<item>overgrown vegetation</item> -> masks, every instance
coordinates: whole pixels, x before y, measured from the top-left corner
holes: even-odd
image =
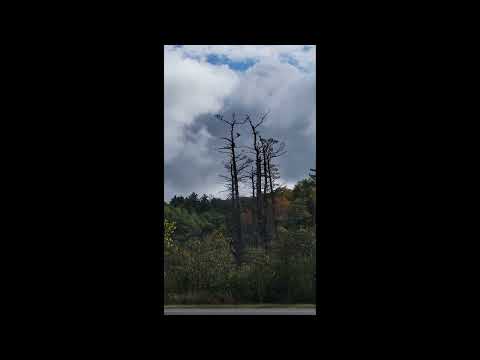
[[[165,304],[237,304],[260,303],[315,303],[316,284],[315,263],[316,246],[315,209],[316,175],[312,175],[297,183],[293,191],[275,182],[280,178],[280,170],[273,160],[286,153],[284,144],[275,139],[262,137],[260,127],[268,114],[263,114],[256,121],[247,116],[245,120],[239,120],[233,113],[231,122],[220,115],[215,116],[227,125],[228,137],[222,137],[222,147],[216,149],[227,157],[223,165],[228,175],[221,175],[230,198],[223,200],[203,195],[200,199],[195,192],[188,197],[176,196],[168,204],[164,203],[164,262]],[[248,122],[253,145],[243,146],[238,144],[236,139],[241,136],[239,127]],[[250,186],[249,197],[240,197],[239,184]]]
[[[245,197],[242,221],[245,237],[252,240],[247,246],[242,263],[238,267],[230,248],[231,240],[231,222],[228,215],[229,200],[224,200],[203,196],[200,200],[195,193],[186,198],[174,197],[169,204],[164,203],[165,223],[164,257],[165,269],[165,304],[230,304],[253,303],[316,303],[315,262],[316,244],[314,232],[314,196],[315,182],[310,179],[305,179],[297,184],[293,190],[282,188],[277,193],[276,211],[279,224],[279,239],[273,241],[271,249],[266,251],[264,247],[254,247],[253,220],[251,214],[255,202]]]

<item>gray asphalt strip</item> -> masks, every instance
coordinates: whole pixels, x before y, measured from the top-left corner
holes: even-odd
[[[284,308],[276,308],[268,309],[270,308],[258,309],[232,308],[205,309],[195,308],[172,308],[168,309],[164,309],[164,315],[316,315],[316,309],[306,309]]]

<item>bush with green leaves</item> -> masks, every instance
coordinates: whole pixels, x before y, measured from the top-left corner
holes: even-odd
[[[211,292],[213,296],[229,298],[230,294],[230,275],[234,268],[234,260],[230,250],[229,244],[221,231],[215,231],[202,240],[198,239],[192,239],[180,247],[178,254],[182,261],[169,271],[168,288],[169,292],[174,293],[188,293],[192,294],[204,291]]]
[[[302,228],[293,232],[289,232],[284,228],[279,229],[279,241],[274,244],[273,251],[273,268],[275,273],[275,277],[272,286],[272,298],[278,301],[287,303],[296,302],[313,302],[315,295],[315,281],[314,277],[315,269],[315,239],[312,231],[306,228]]]
[[[165,204],[165,235],[164,239],[165,279],[165,301],[172,304],[269,303],[315,303],[316,283],[316,240],[313,217],[315,206],[315,183],[308,178],[299,182],[293,190],[284,189],[280,191],[286,199],[283,204],[285,214],[279,222],[279,238],[274,238],[267,253],[263,247],[253,248],[257,244],[253,240],[253,223],[243,224],[247,248],[239,267],[235,262],[231,250],[232,221],[229,201],[205,197],[199,198],[195,193],[187,197],[175,197],[169,204]],[[249,202],[245,200],[242,204],[244,209],[252,209],[255,205],[254,201]]]

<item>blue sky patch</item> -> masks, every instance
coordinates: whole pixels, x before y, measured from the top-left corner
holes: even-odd
[[[281,54],[280,57],[280,61],[289,63],[290,64],[296,67],[299,67],[299,64],[297,60],[291,56],[287,54]]]
[[[245,71],[256,63],[256,61],[252,59],[247,59],[243,61],[233,61],[224,55],[210,54],[207,57],[207,62],[212,63],[210,64],[218,65],[225,64],[229,66],[231,70],[238,71]]]

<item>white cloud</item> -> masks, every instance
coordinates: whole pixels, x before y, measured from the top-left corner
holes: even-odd
[[[286,63],[281,63],[277,60],[265,59],[241,74],[239,84],[231,96],[237,104],[247,108],[270,110],[270,116],[266,119],[265,126],[280,129],[286,129],[292,127],[305,127],[311,125],[312,119],[315,123],[315,74],[308,74],[303,72],[296,67]]]
[[[185,126],[192,124],[196,116],[205,113],[216,113],[222,108],[224,99],[234,88],[238,80],[237,75],[226,66],[216,66],[186,58],[176,51],[166,48],[164,52],[165,59],[164,68],[164,98],[165,138],[165,162],[169,162],[181,152],[185,144],[184,130]],[[199,136],[205,136],[204,132]]]
[[[247,59],[254,59],[260,61],[270,59],[280,60],[289,58],[297,63],[302,68],[311,72],[315,67],[316,57],[316,45],[311,45],[307,46],[303,45],[185,45],[180,48],[175,48],[171,46],[167,49],[181,52],[190,56],[204,60],[208,54],[215,54],[221,56],[225,56],[234,61],[243,61]]]
[[[197,122],[209,128],[190,127],[200,115],[239,109],[253,114],[270,109],[270,115],[261,130],[266,134],[286,141],[288,153],[281,161],[282,177],[290,188],[306,175],[310,167],[314,168],[315,158],[316,103],[315,54],[315,45],[305,51],[303,45],[287,45],[283,46],[265,45],[187,45],[180,47],[164,46],[165,62],[165,158],[166,174],[164,195],[168,200],[173,194],[204,193],[211,193],[218,197],[226,196],[217,192],[223,189],[216,176],[222,171],[220,155],[207,146],[212,138],[209,131],[218,135],[219,125],[207,122]],[[234,61],[254,59],[257,63],[243,72],[236,72],[223,65],[213,65],[206,62],[208,54],[225,56]],[[178,157],[179,161],[172,162],[173,157]],[[187,126],[189,137],[185,136]]]

